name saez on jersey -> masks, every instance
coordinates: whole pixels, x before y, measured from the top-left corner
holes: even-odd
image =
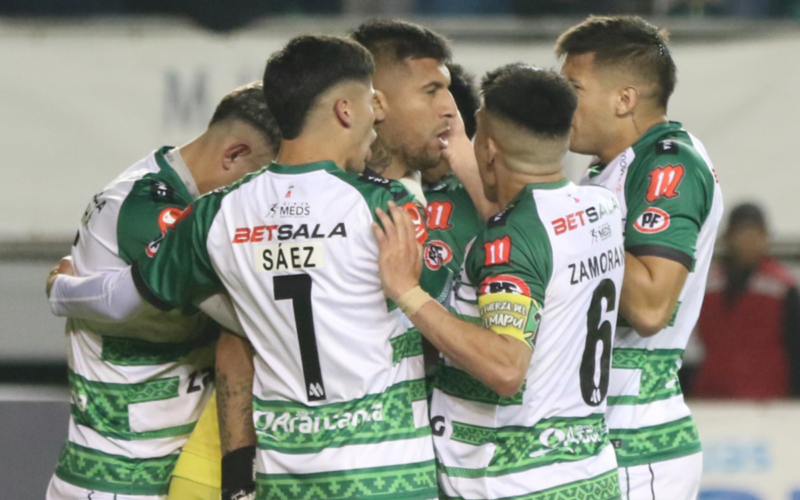
[[[608,218],[621,210],[617,200],[612,196],[599,201],[598,204],[555,219],[551,223],[556,237],[581,228],[589,228],[592,245],[604,241],[613,236],[614,231]],[[625,253],[624,244],[601,251],[577,262],[569,263],[568,268],[570,272],[570,285],[577,285],[585,281],[595,279],[625,265]],[[621,226],[618,230],[622,230]]]

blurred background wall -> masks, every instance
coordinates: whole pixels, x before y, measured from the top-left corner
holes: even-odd
[[[795,210],[800,174],[795,146],[800,136],[800,0],[341,0],[242,0],[226,2],[163,0],[0,0],[0,163],[3,185],[0,201],[0,498],[41,498],[66,430],[68,392],[66,388],[66,346],[62,321],[50,316],[43,290],[46,273],[69,248],[80,217],[89,199],[122,170],[162,144],[180,145],[203,130],[218,99],[234,87],[260,78],[266,58],[294,35],[302,33],[343,34],[369,16],[392,15],[420,22],[450,37],[454,45],[455,60],[477,76],[506,62],[521,61],[558,69],[552,48],[558,34],[590,13],[639,13],[674,33],[671,48],[679,70],[679,82],[668,113],[706,144],[722,183],[727,208],[741,201],[756,201],[768,216],[773,252],[800,278],[800,225]],[[800,446],[800,407],[791,402],[692,402],[706,449],[703,500],[800,500],[800,477],[793,452]],[[568,174],[577,180],[589,160],[572,154],[568,160]]]

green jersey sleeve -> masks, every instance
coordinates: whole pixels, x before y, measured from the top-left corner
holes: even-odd
[[[647,153],[637,168],[632,168],[626,183],[627,216],[625,238],[626,250],[637,256],[658,256],[679,262],[692,271],[694,263],[697,241],[700,230],[711,209],[715,182],[713,173],[699,153],[686,141],[664,140],[655,143],[655,151]]]
[[[166,233],[167,229],[172,225],[180,214],[192,200],[187,193],[174,189],[166,182],[157,175],[149,174],[135,182],[130,192],[121,205],[118,216],[117,229],[118,255],[126,264],[131,264],[146,246],[156,238]]]
[[[145,299],[159,309],[166,310],[177,308],[183,311],[194,311],[192,304],[224,289],[220,280],[212,266],[206,243],[209,231],[219,209],[224,195],[224,191],[210,193],[200,198],[181,213],[173,227],[167,230],[166,234],[149,244],[133,265],[133,278],[139,292]]]
[[[483,224],[467,191],[454,174],[450,174],[426,192],[428,203],[426,209],[428,233],[428,240],[424,249],[424,263],[420,286],[441,303],[445,303],[453,286],[455,278],[459,275],[468,244],[482,228]]]
[[[472,246],[465,265],[468,279],[477,287],[479,311],[485,327],[491,329],[497,333],[514,337],[524,342],[533,350],[542,312],[545,305],[545,292],[552,274],[552,251],[546,230],[535,213],[529,213],[527,205],[512,207],[488,220],[487,226]]]

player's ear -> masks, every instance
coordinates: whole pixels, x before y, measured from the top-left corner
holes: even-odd
[[[494,163],[498,153],[498,145],[492,137],[487,137],[486,142],[485,140],[487,170],[493,171],[495,167]]]
[[[385,94],[381,90],[375,89],[375,92],[373,100],[373,109],[375,113],[376,117],[380,117],[382,118],[376,121],[381,122],[385,117],[388,109],[388,102]]]
[[[231,170],[236,162],[242,158],[250,155],[252,151],[250,145],[245,142],[237,141],[228,145],[224,151],[223,162],[223,168],[226,170]]]
[[[344,128],[349,128],[352,126],[353,118],[353,112],[350,101],[344,98],[340,98],[335,101],[334,106],[334,112],[337,119]]]
[[[618,116],[624,116],[630,114],[635,108],[639,98],[639,92],[637,88],[632,86],[621,88],[617,98],[615,111]]]

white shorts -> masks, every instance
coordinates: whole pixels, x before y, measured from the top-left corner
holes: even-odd
[[[49,484],[46,495],[46,500],[167,500],[167,495],[129,495],[89,490],[68,483],[53,475]]]
[[[622,496],[622,500],[695,500],[698,496],[702,471],[702,453],[697,453],[685,457],[631,467],[622,467],[618,469]]]

